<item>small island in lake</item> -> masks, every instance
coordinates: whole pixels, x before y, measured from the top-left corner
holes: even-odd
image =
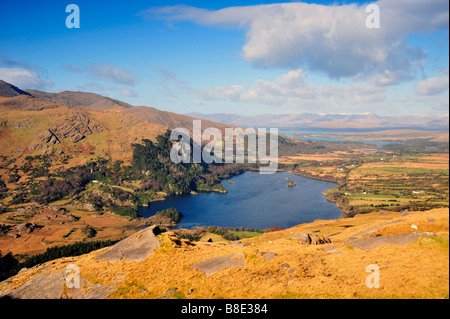
[[[288,177],[284,178],[287,180],[288,180],[288,187],[295,187],[296,185],[296,183]]]

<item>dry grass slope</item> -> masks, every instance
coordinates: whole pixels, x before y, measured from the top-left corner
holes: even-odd
[[[336,220],[318,220],[312,223],[299,225],[289,229],[270,233],[244,240],[239,244],[227,242],[208,243],[204,242],[192,243],[186,240],[181,240],[170,231],[159,235],[160,245],[151,256],[139,262],[121,260],[113,263],[96,259],[104,250],[97,251],[83,256],[56,260],[15,276],[7,282],[0,283],[0,295],[14,292],[40,273],[51,275],[63,271],[68,264],[73,263],[79,267],[82,280],[85,284],[84,293],[89,292],[89,286],[109,287],[107,298],[314,298],[449,298],[449,265],[448,234],[449,228],[448,209],[437,209],[423,212],[379,214],[374,213]],[[415,224],[421,234],[412,242],[400,245],[389,241],[387,236],[384,245],[364,250],[351,245],[361,238],[379,238],[383,236],[418,232],[410,226]],[[316,245],[306,244],[290,237],[300,233],[309,233],[331,239],[331,243]],[[229,267],[206,273],[191,266],[207,261],[227,259]],[[366,266],[376,264],[380,270],[380,288],[370,288],[366,287],[366,279],[370,273],[366,272]],[[73,290],[71,296],[78,296]]]

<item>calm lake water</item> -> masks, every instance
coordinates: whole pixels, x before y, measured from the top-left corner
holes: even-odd
[[[309,179],[286,172],[280,172],[268,175],[263,175],[256,172],[247,172],[241,175],[231,178],[234,184],[228,183],[228,179],[221,182],[228,190],[228,194],[210,193],[202,193],[195,195],[178,196],[154,203],[148,207],[142,207],[138,210],[143,217],[148,217],[153,215],[157,212],[167,208],[173,207],[185,215],[177,228],[193,228],[197,226],[250,227],[261,229],[273,226],[278,226],[282,228],[287,228],[303,223],[311,222],[317,219],[332,219],[337,218],[343,213],[334,203],[328,202],[322,192],[337,186],[332,183]],[[288,187],[287,176],[296,183],[296,187]]]

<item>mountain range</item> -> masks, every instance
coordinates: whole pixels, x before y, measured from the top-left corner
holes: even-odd
[[[72,157],[71,161],[75,165],[90,158],[99,156],[113,160],[131,161],[132,152],[131,144],[146,138],[152,140],[167,130],[182,127],[192,130],[193,117],[159,110],[151,107],[141,106],[133,106],[121,101],[93,93],[66,91],[58,93],[51,93],[35,90],[23,90],[9,83],[0,80],[0,155],[14,159],[18,159],[36,155],[55,154]],[[202,126],[218,128],[222,130],[229,125],[203,120]]]
[[[315,114],[311,113],[247,116],[232,114],[211,114],[191,113],[184,115],[145,106],[134,106],[121,101],[93,93],[68,91],[57,93],[22,89],[0,80],[0,155],[17,160],[29,156],[52,154],[70,157],[69,164],[77,165],[84,161],[100,156],[113,160],[121,160],[127,163],[131,160],[132,152],[131,144],[136,143],[145,138],[153,140],[167,130],[179,127],[187,128],[192,133],[193,120],[202,118],[202,128],[215,127],[223,132],[226,127],[234,126],[245,127],[273,127],[310,130],[359,129],[416,128],[438,130],[448,130],[448,115],[429,115],[381,116],[373,114]]]
[[[383,116],[369,113],[353,114],[298,113],[288,114],[265,114],[253,116],[246,116],[235,114],[231,114],[217,113],[213,114],[189,113],[187,115],[197,118],[206,119],[232,125],[244,127],[275,127],[289,129],[316,129],[319,131],[325,129],[345,130],[378,129],[413,129],[448,130],[449,124],[449,115],[413,115],[391,116]]]

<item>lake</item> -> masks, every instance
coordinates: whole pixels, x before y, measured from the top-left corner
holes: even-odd
[[[312,222],[317,219],[332,219],[340,217],[342,212],[334,203],[328,202],[322,192],[337,186],[336,184],[310,179],[285,172],[278,172],[274,174],[264,175],[254,172],[244,172],[246,173],[231,178],[234,184],[228,183],[228,179],[221,182],[228,189],[228,194],[212,193],[200,193],[196,195],[186,195],[168,198],[163,201],[154,202],[148,207],[141,207],[138,212],[144,217],[152,216],[157,212],[167,208],[173,207],[180,211],[184,216],[177,228],[186,228],[191,229],[198,226],[245,227],[262,229],[273,226],[287,228],[303,223]],[[295,182],[297,186],[288,188],[286,176]]]

